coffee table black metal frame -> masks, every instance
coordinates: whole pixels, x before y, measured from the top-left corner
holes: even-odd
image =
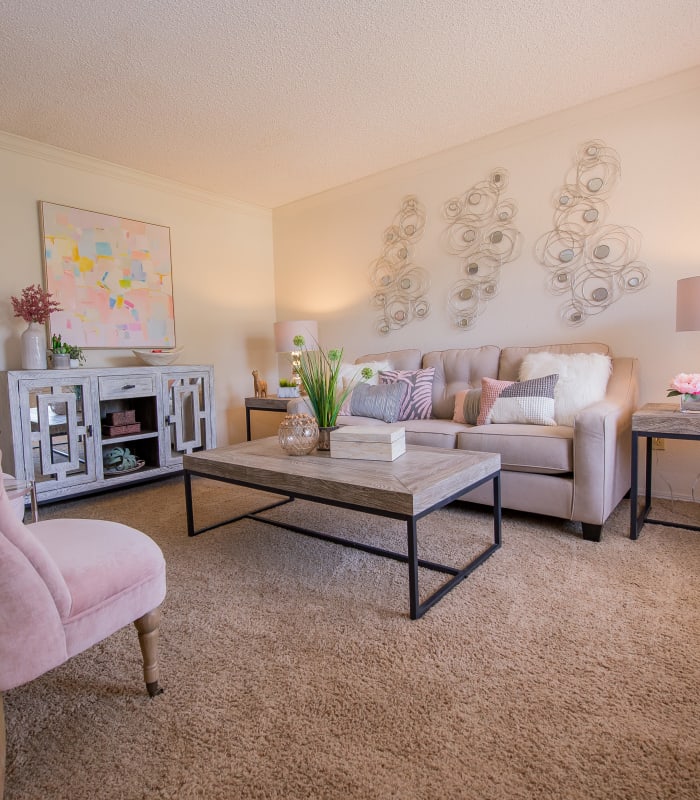
[[[492,555],[502,544],[502,518],[500,480],[500,470],[488,475],[415,515],[379,510],[337,500],[321,499],[307,494],[293,493],[272,489],[265,485],[212,475],[207,473],[184,469],[184,478],[188,536],[195,536],[210,530],[244,519],[252,519],[308,536],[406,563],[409,569],[409,613],[412,620],[420,618],[434,605]],[[465,566],[460,568],[418,558],[417,527],[418,520],[455,501],[468,491],[490,481],[493,485],[493,528],[494,542]],[[270,519],[260,516],[264,512],[289,503],[296,499],[300,499],[405,521],[407,532],[407,554]],[[206,527],[195,529],[191,476],[197,476],[259,490],[267,493],[284,495],[285,499]],[[419,567],[453,576],[420,603],[418,573]]]

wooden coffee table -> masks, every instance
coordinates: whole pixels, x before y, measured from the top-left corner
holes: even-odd
[[[486,560],[501,545],[500,455],[409,445],[405,454],[392,462],[366,460],[330,458],[329,453],[316,451],[309,455],[297,457],[287,455],[280,449],[276,436],[195,453],[183,456],[188,535],[193,536],[244,518],[254,519],[292,531],[408,563],[409,572],[409,610],[411,619],[417,619]],[[417,552],[417,520],[459,498],[471,489],[490,481],[493,485],[493,543],[464,567],[459,568],[420,559]],[[297,498],[406,521],[407,528],[407,554],[397,552],[258,516],[262,513]],[[191,476],[199,476],[286,496],[284,500],[205,528],[195,530]],[[452,576],[443,585],[422,602],[419,597],[418,580],[419,566]]]

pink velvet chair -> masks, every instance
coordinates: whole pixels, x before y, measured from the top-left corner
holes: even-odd
[[[0,480],[0,799],[4,788],[6,742],[2,693],[34,679],[109,636],[131,622],[135,623],[143,657],[143,670],[149,696],[159,695],[157,649],[160,605],[165,595],[165,562],[160,548],[146,534],[119,523],[81,519],[56,519],[25,525],[20,521]]]

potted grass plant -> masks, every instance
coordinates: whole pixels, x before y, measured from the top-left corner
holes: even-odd
[[[318,423],[320,436],[317,448],[321,450],[330,450],[330,432],[337,427],[337,420],[340,410],[354,386],[354,381],[350,381],[344,386],[340,375],[343,352],[343,348],[324,351],[315,341],[316,349],[309,349],[302,334],[293,338],[294,345],[299,349],[294,361],[294,367],[299,377],[303,391],[306,395]],[[366,368],[361,373],[362,378],[367,379],[371,377],[373,370]]]

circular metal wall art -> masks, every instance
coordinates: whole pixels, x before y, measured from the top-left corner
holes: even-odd
[[[568,299],[561,311],[562,318],[568,325],[582,325],[590,315],[600,313],[627,293],[638,291],[647,285],[649,271],[645,265],[636,260],[641,246],[641,236],[635,228],[603,224],[609,210],[606,201],[620,175],[620,160],[617,152],[600,141],[594,140],[580,146],[573,171],[574,177],[556,192],[554,204],[554,228],[541,236],[535,244],[535,256],[550,271],[549,288],[553,294],[568,294]]]
[[[475,184],[459,197],[449,199],[443,206],[443,216],[447,223],[443,236],[445,251],[460,258],[463,272],[467,277],[456,282],[448,293],[448,310],[452,323],[461,330],[471,328],[485,309],[486,302],[497,295],[502,265],[518,257],[521,245],[521,234],[515,227],[513,221],[517,213],[517,206],[512,199],[501,199],[501,193],[507,188],[508,174],[503,168],[492,171],[488,179]]]
[[[380,317],[376,322],[375,329],[384,336],[406,325],[414,319],[422,319],[429,315],[430,305],[425,297],[430,285],[427,271],[411,262],[411,248],[422,236],[425,224],[425,209],[415,196],[404,197],[393,223],[383,233],[384,250],[370,268],[370,279],[373,289],[371,304],[380,310]]]

